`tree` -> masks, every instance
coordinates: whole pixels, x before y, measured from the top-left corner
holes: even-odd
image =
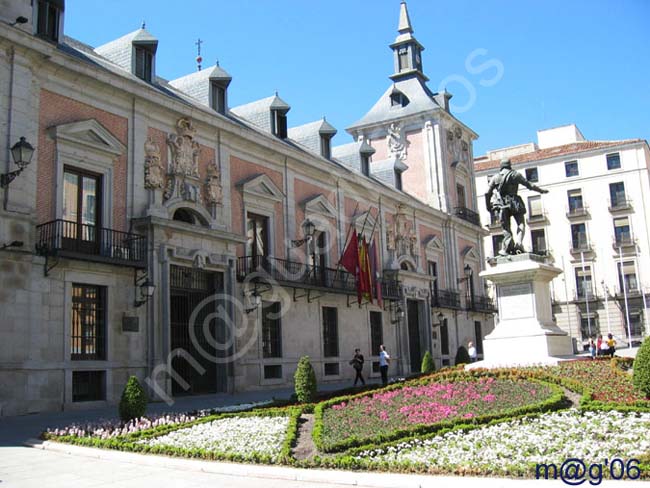
[[[469,364],[471,361],[469,354],[467,350],[464,346],[460,346],[457,351],[455,358],[455,365],[464,364]]]
[[[432,373],[435,369],[435,365],[432,357],[429,351],[426,351],[426,352],[422,360],[421,367],[421,372],[425,374]]]
[[[304,356],[300,358],[297,369],[294,375],[295,391],[296,396],[299,402],[303,403],[307,403],[311,402],[315,399],[317,390],[317,383],[315,373],[311,364],[309,356]]]
[[[645,396],[648,399],[650,399],[650,337],[646,337],[637,353],[633,366],[633,382],[635,389]]]
[[[128,381],[123,391],[119,405],[119,416],[124,422],[141,417],[145,414],[147,405],[147,397],[144,390],[135,376],[131,376]]]

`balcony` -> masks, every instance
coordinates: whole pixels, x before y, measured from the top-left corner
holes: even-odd
[[[582,253],[587,254],[593,252],[593,248],[590,242],[586,240],[580,239],[575,239],[570,242],[570,250],[571,254],[578,255]]]
[[[475,225],[480,226],[480,218],[479,214],[470,209],[463,206],[459,206],[454,208],[454,214],[460,218],[466,221]]]
[[[491,314],[493,313],[497,313],[497,307],[493,300],[489,297],[476,295],[472,297],[470,305],[471,310],[478,312]]]
[[[619,248],[623,254],[627,254],[636,252],[637,246],[637,239],[629,234],[620,234],[622,235],[615,236],[612,240],[612,247],[614,251],[619,252]]]
[[[527,221],[529,225],[533,225],[539,223],[543,223],[547,222],[547,215],[546,211],[544,211],[534,214],[529,214]]]
[[[296,289],[313,289],[333,293],[353,295],[357,293],[355,277],[346,271],[339,269],[317,266],[311,266],[305,263],[264,256],[246,256],[237,258],[236,276],[239,281],[261,282],[273,285],[275,284]],[[400,301],[403,297],[401,282],[394,280],[385,279],[381,281],[382,296],[385,301]]]
[[[611,199],[609,203],[609,209],[610,213],[614,213],[625,212],[632,210],[632,200],[627,198],[623,196],[615,199]]]
[[[626,289],[624,294],[624,290],[620,287],[616,290],[615,297],[618,300],[624,300],[626,295],[629,301],[630,300],[639,298],[643,298],[643,295],[645,295],[647,299],[650,294],[650,289],[647,288],[642,290],[638,285],[632,285]]]
[[[106,263],[115,265],[145,268],[147,264],[147,240],[145,236],[104,228],[59,219],[36,226],[37,236],[36,249],[39,254],[46,256],[52,256]]]
[[[569,220],[574,220],[585,219],[590,216],[588,207],[583,205],[578,206],[570,206],[567,211],[566,216]]]
[[[591,290],[584,291],[576,290],[574,294],[574,302],[594,302],[600,300],[598,294]]]
[[[431,306],[435,308],[439,308],[460,309],[461,307],[460,293],[458,291],[448,290],[443,290],[439,289],[437,290],[433,290],[432,297]]]

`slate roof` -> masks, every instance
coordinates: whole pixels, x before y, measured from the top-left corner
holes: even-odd
[[[361,119],[349,126],[346,130],[350,131],[374,124],[404,117],[424,112],[428,112],[441,109],[440,105],[434,100],[434,95],[428,88],[424,82],[414,75],[413,77],[400,80],[390,85],[385,92],[371,109]],[[393,106],[391,102],[391,95],[396,89],[402,93],[409,99],[409,103],[404,107],[400,105]]]
[[[133,51],[132,47],[133,43],[150,43],[157,46],[158,40],[146,30],[142,28],[96,48],[94,51],[98,54],[128,71],[131,72]]]
[[[409,168],[407,165],[397,158],[393,157],[385,160],[373,161],[370,165],[371,176],[395,188],[395,170],[404,171]]]
[[[361,172],[361,154],[364,153],[370,156],[375,153],[375,149],[371,146],[364,142],[357,142],[359,141],[337,146],[332,148],[332,157],[339,161],[346,166],[354,171]]]
[[[246,120],[256,126],[269,133],[271,132],[271,110],[290,110],[290,106],[285,102],[276,94],[273,96],[235,107],[230,109],[230,112]]]
[[[288,129],[288,137],[304,146],[315,153],[320,153],[321,135],[335,135],[337,130],[323,118],[319,120],[299,126]]]
[[[229,83],[232,78],[224,69],[216,65],[214,67],[195,72],[174,80],[169,81],[169,85],[177,89],[190,96],[204,105],[209,106],[210,81],[214,80],[219,81],[223,81]]]
[[[535,151],[513,156],[509,158],[513,166],[519,164],[564,156],[568,156],[597,149],[612,147],[625,144],[641,142],[644,139],[626,139],[628,140],[610,141],[586,141],[574,142],[569,144],[541,149]],[[500,166],[500,160],[491,160],[485,156],[480,158],[476,158],[474,162],[474,167],[475,171],[480,171],[492,169],[498,169]]]

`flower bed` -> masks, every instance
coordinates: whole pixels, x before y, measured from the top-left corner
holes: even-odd
[[[272,404],[273,400],[260,402],[234,405],[214,408],[188,413],[166,413],[149,415],[126,422],[116,419],[102,419],[95,422],[75,423],[62,428],[47,429],[44,435],[51,439],[64,436],[83,437],[94,437],[104,439],[114,438],[163,426],[171,426],[188,423],[208,416],[221,413],[240,412]]]
[[[410,470],[437,473],[462,473],[466,474],[535,476],[535,468],[538,463],[555,463],[559,469],[564,461],[571,458],[580,459],[587,465],[617,458],[627,460],[639,457],[650,450],[650,413],[583,412],[573,409],[567,411],[548,413],[534,417],[526,417],[512,421],[505,421],[488,426],[450,431],[442,435],[416,438],[375,449],[357,450],[351,460],[358,467],[372,467],[393,470]]]
[[[369,395],[362,395],[321,403],[316,408],[316,426],[314,430],[314,440],[318,448],[324,451],[337,451],[371,442],[384,442],[417,432],[430,432],[460,421],[465,422],[479,423],[503,416],[524,413],[521,409],[549,408],[559,405],[562,399],[561,391],[556,386],[525,379],[514,379],[486,374],[476,375],[457,373],[452,375],[436,376]]]

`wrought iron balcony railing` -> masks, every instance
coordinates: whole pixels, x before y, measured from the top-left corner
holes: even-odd
[[[146,268],[147,254],[147,240],[145,236],[64,220],[59,219],[36,226],[37,234],[36,249],[39,254],[49,256],[54,256],[142,268]]]
[[[569,206],[567,210],[566,217],[569,219],[575,219],[584,218],[589,216],[589,211],[588,206],[582,205],[577,206]]]
[[[593,251],[593,248],[590,242],[585,239],[574,239],[570,241],[570,251],[572,254],[589,253]]]
[[[474,295],[470,303],[472,310],[477,312],[492,313],[497,313],[497,307],[493,300],[489,297],[485,296]]]
[[[239,281],[253,281],[262,282],[295,288],[319,289],[333,293],[356,294],[357,290],[354,276],[345,270],[311,265],[300,262],[264,256],[244,256],[237,259],[236,275]],[[402,296],[402,286],[397,280],[381,280],[382,298],[389,301],[401,300]]]
[[[459,206],[454,208],[454,214],[460,218],[475,225],[480,226],[480,218],[479,214],[472,210],[463,206]]]
[[[584,302],[588,301],[591,302],[600,300],[599,295],[595,292],[591,290],[576,290],[574,296],[574,301],[579,302]]]
[[[460,292],[453,290],[446,290],[438,289],[432,291],[432,295],[431,306],[437,308],[441,308],[460,309],[461,305]]]
[[[637,239],[630,234],[620,234],[622,235],[615,236],[612,241],[612,246],[616,251],[619,248],[626,248],[635,247],[637,244]]]
[[[632,200],[623,196],[619,198],[610,199],[609,206],[609,211],[613,213],[613,212],[617,212],[629,210],[632,208]]]

